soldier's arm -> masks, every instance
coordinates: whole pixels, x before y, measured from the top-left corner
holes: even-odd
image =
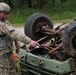
[[[26,36],[27,35],[22,34],[15,30],[11,31],[10,32],[11,39],[12,38],[22,42],[26,44],[29,44],[31,40],[32,39]]]
[[[7,28],[9,32],[10,35],[9,36],[13,39],[18,40],[16,41],[20,41],[26,44],[30,43],[31,39],[31,38],[28,37],[24,34],[22,34],[20,33],[11,26],[7,26]]]
[[[28,44],[29,44],[34,47],[37,45],[41,45],[39,44],[35,41],[30,38],[24,34],[22,34],[20,33],[11,26],[7,26],[7,28],[9,32],[10,35],[9,35],[12,39],[23,42],[23,43]]]
[[[41,45],[27,36],[18,32],[19,31],[14,30],[9,32],[11,33],[10,34],[11,38],[22,42],[26,44],[30,44],[31,46],[36,47],[38,45],[39,46]]]

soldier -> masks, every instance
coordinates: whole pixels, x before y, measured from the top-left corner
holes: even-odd
[[[34,46],[39,45],[39,44],[31,39],[25,35],[24,34],[20,34],[19,32],[14,29],[8,21],[6,21],[6,17],[7,18],[10,11],[10,6],[5,3],[1,2],[0,5],[0,75],[16,75],[15,66],[15,64],[12,58],[13,48],[13,41],[16,40],[23,42],[25,44],[29,44],[34,47]]]

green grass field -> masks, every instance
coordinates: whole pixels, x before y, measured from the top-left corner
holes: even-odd
[[[24,26],[26,21],[30,15],[31,15],[35,13],[41,12],[49,16],[50,18],[53,22],[54,23],[56,23],[61,22],[59,23],[63,22],[67,22],[72,19],[76,17],[76,9],[75,11],[74,7],[69,6],[66,8],[65,6],[64,9],[62,5],[61,7],[56,7],[50,8],[50,6],[47,10],[47,7],[43,9],[39,10],[40,9],[36,9],[24,7],[20,8],[12,9],[10,14],[9,15],[8,19],[11,23],[12,24],[14,25],[12,26],[21,27],[19,26]],[[73,9],[72,10],[72,8],[73,8]]]

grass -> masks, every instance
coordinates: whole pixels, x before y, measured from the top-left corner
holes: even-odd
[[[25,23],[13,23],[12,26],[15,27],[24,27],[25,25]]]
[[[64,14],[61,15],[60,13],[60,16],[58,16],[59,14],[55,14],[55,15],[49,15],[48,13],[44,13],[49,16],[53,23],[63,23],[63,22],[67,22],[74,18],[74,17],[72,14],[71,15],[69,14],[68,15],[64,13]],[[28,17],[30,16],[29,14],[27,17],[20,18],[19,20],[18,17],[13,20],[13,19],[12,20],[10,18],[8,19],[12,24],[14,27],[24,27],[25,24],[27,19],[28,19]],[[67,18],[66,17],[64,17],[64,15],[66,16],[67,15]],[[32,14],[31,15],[32,15]],[[70,15],[70,16],[69,15]],[[62,16],[62,17],[61,17]]]
[[[50,4],[50,3],[45,5],[43,9],[39,9],[29,8],[25,6],[20,7],[18,8],[14,8],[12,9],[10,15],[9,13],[9,17],[8,20],[12,23],[14,27],[20,27],[25,25],[25,23],[29,16],[35,13],[41,12],[44,13],[50,17],[50,18],[53,22],[54,23],[58,22],[56,23],[61,22],[59,23],[63,22],[67,22],[72,19],[76,17],[76,12],[75,8],[76,6],[75,2],[69,2],[65,4],[61,4],[59,1],[58,3],[56,3],[55,7],[51,7]]]
[[[43,13],[44,13],[49,16],[52,21],[54,22],[52,23],[54,23],[58,22],[56,23],[61,22],[59,23],[63,22],[67,22],[72,19],[75,18],[76,14],[75,12],[62,12],[58,13],[60,12],[52,13],[51,14],[47,12],[41,12]],[[19,14],[12,15],[15,13],[12,13],[10,14],[8,19],[12,24],[14,27],[19,27],[24,26],[26,21],[30,15],[34,14],[34,12],[29,14],[25,13],[24,15],[20,15],[20,12],[17,13]],[[35,13],[37,13],[36,10]],[[29,12],[31,11],[30,9]],[[42,11],[38,11],[40,12]]]

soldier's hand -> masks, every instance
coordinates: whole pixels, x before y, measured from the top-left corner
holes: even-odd
[[[33,47],[40,46],[40,44],[35,41],[31,40],[30,43],[31,46]]]

